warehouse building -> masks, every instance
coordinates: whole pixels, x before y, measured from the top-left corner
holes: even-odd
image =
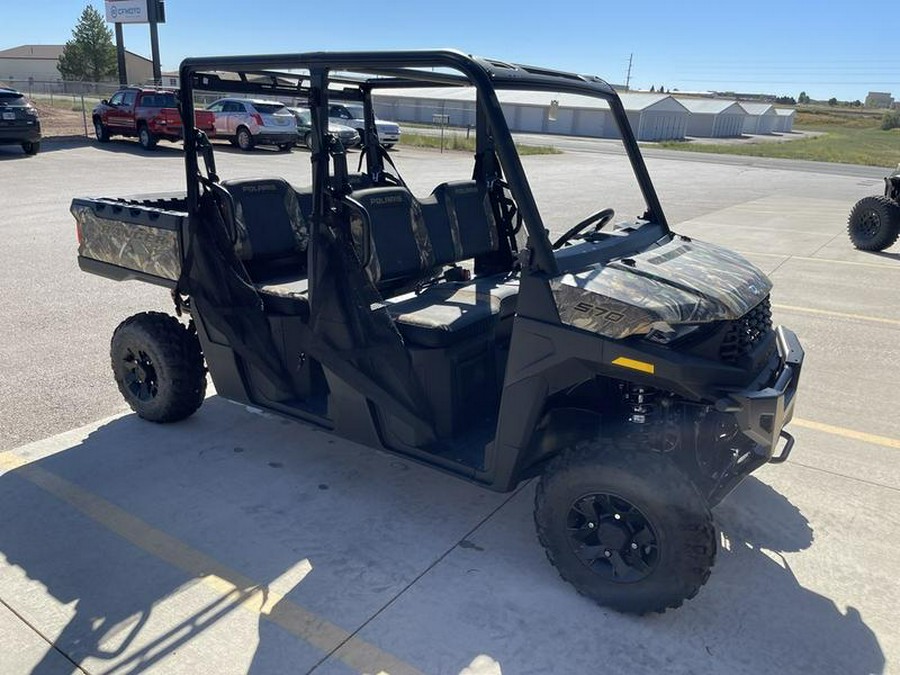
[[[778,116],[773,105],[768,103],[757,103],[742,101],[738,104],[748,113],[744,123],[743,133],[752,134],[771,134],[774,130]]]
[[[736,102],[728,100],[687,98],[678,97],[678,101],[690,112],[687,123],[687,135],[695,137],[713,137],[717,138],[732,137],[738,137],[742,135],[747,111]]]
[[[499,91],[498,95],[511,131],[611,138],[618,138],[618,131],[605,101],[585,96],[522,91]],[[405,89],[379,92],[376,97],[376,110],[379,116],[401,122],[438,123],[442,120],[450,126],[466,127],[475,125],[475,94],[472,88],[445,87],[447,88]],[[631,125],[638,140],[648,141],[682,139],[685,135],[689,113],[685,107],[669,95],[653,94],[621,93],[620,97]],[[557,101],[555,119],[551,119],[551,101]]]
[[[0,51],[0,80],[14,87],[27,90],[31,84],[53,84],[57,88],[63,91],[63,81],[57,65],[66,45],[24,45]],[[152,62],[147,58],[126,50],[125,55],[128,78],[130,82],[143,82],[152,80]],[[117,76],[110,76],[103,81],[117,82]]]

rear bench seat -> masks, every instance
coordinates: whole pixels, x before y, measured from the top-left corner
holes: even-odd
[[[235,206],[235,224],[237,231],[236,252],[268,308],[279,313],[307,315],[309,311],[306,291],[308,287],[307,270],[307,252],[309,233],[308,215],[312,209],[312,191],[297,191],[283,179],[274,177],[223,181],[223,185],[232,196]]]

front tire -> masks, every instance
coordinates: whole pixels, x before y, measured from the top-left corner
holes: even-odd
[[[239,127],[237,131],[236,138],[237,146],[243,151],[249,151],[253,149],[255,144],[251,132],[245,127]]]
[[[146,125],[141,125],[138,131],[138,139],[142,148],[146,150],[151,150],[156,146],[158,139],[151,133]]]
[[[283,143],[278,145],[278,148],[280,152],[290,152],[292,149],[294,144],[292,143]]]
[[[623,613],[642,614],[679,607],[685,599],[693,598],[708,578],[716,554],[716,533],[708,506],[693,485],[668,456],[650,451],[635,451],[610,442],[587,443],[563,452],[549,464],[539,483],[535,497],[535,525],[548,558],[563,579],[597,603]]]
[[[22,143],[22,147],[25,154],[31,156],[36,155],[40,151],[41,143],[38,141],[26,141]]]
[[[884,196],[869,196],[858,201],[852,209],[848,219],[848,234],[854,246],[858,249],[868,251],[881,251],[893,245],[900,235],[900,206],[892,200]]]
[[[204,401],[206,386],[206,372],[199,340],[195,332],[184,326],[172,316],[157,312],[146,312],[129,317],[116,328],[111,343],[111,360],[114,377],[119,389],[129,406],[141,417],[153,422],[166,423],[185,419],[196,411]]]

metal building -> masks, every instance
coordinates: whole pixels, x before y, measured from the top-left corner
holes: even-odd
[[[777,119],[773,131],[781,133],[791,133],[793,129],[793,125],[796,111],[793,109],[776,109]]]
[[[524,91],[500,91],[498,94],[511,131],[611,138],[617,138],[618,134],[607,104],[601,100],[583,96]],[[434,123],[443,119],[451,126],[475,126],[475,96],[472,88],[442,88],[386,90],[377,94],[375,101],[376,112],[381,117],[402,122]],[[686,108],[669,95],[622,93],[620,96],[637,139],[646,141],[680,139],[685,135],[688,113]],[[550,120],[550,107],[553,100],[559,102],[555,119]]]
[[[687,135],[695,137],[738,137],[742,135],[747,112],[736,101],[715,99],[680,98],[676,98],[690,113],[687,124]]]
[[[748,113],[744,123],[743,133],[752,134],[771,134],[775,127],[777,120],[777,114],[773,105],[768,103],[758,103],[742,101],[738,104]]]

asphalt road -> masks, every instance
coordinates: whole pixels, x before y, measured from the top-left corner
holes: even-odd
[[[108,341],[118,321],[138,311],[171,307],[165,291],[135,283],[118,284],[79,273],[69,202],[74,195],[120,195],[180,188],[181,153],[166,143],[151,154],[126,141],[106,145],[49,143],[38,157],[24,159],[17,149],[0,148],[0,193],[4,262],[0,270],[0,514],[0,673],[122,672],[315,673],[384,672],[459,673],[467,664],[495,662],[503,673],[884,673],[896,668],[900,645],[895,626],[900,589],[894,574],[900,500],[900,365],[899,248],[875,256],[852,250],[843,231],[846,215],[856,198],[881,191],[881,172],[859,167],[806,167],[654,151],[646,159],[670,221],[677,231],[737,248],[771,275],[776,319],[797,331],[808,353],[793,432],[798,443],[787,465],[765,467],[715,510],[723,542],[713,576],[695,600],[664,616],[635,619],[600,610],[557,579],[535,540],[531,522],[532,485],[501,496],[408,462],[212,397],[190,421],[169,427],[150,425],[128,415],[109,374]],[[524,159],[547,225],[558,233],[590,212],[612,205],[621,219],[635,215],[640,205],[621,154],[585,149]],[[222,146],[218,158],[222,176],[282,175],[299,185],[308,183],[308,153],[240,153]],[[416,194],[471,171],[467,155],[402,149],[394,156]]]

